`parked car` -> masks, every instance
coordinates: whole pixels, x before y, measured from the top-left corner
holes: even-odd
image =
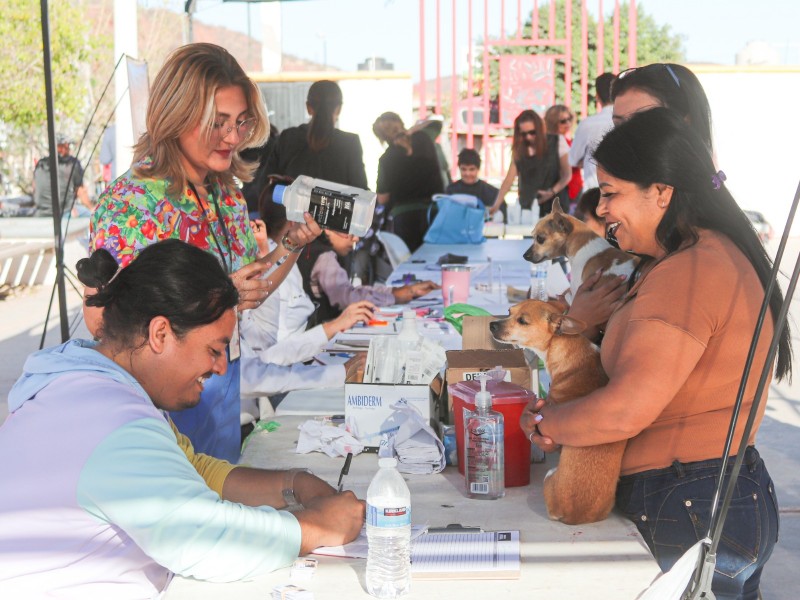
[[[22,195],[20,196],[4,196],[0,197],[0,217],[29,217],[35,214],[36,208],[33,199],[30,195]]]
[[[744,210],[745,215],[747,216],[757,233],[762,243],[765,244],[772,240],[774,236],[774,231],[770,223],[769,223],[761,212],[750,210]]]

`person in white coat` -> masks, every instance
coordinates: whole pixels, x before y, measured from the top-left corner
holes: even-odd
[[[613,126],[612,118],[613,106],[611,99],[611,85],[615,78],[614,73],[602,73],[595,79],[595,89],[596,97],[601,106],[600,111],[581,120],[576,130],[574,139],[569,151],[569,157],[570,167],[583,167],[583,192],[597,186],[596,164],[591,155],[603,137]]]
[[[258,418],[266,417],[287,392],[300,389],[312,389],[341,386],[348,374],[354,374],[364,363],[364,353],[357,354],[344,364],[306,364],[321,352],[335,334],[350,328],[358,322],[371,320],[375,306],[369,301],[356,302],[350,305],[335,319],[307,329],[308,320],[315,310],[315,306],[304,290],[302,276],[295,265],[282,283],[257,309],[243,313],[241,321],[242,353],[241,388],[243,413]],[[263,221],[254,222],[254,230],[260,243],[272,249],[290,225],[285,216],[285,212],[271,211],[266,215],[262,209]],[[258,398],[270,397],[270,404]],[[268,203],[271,207],[284,208],[279,205]],[[267,229],[264,220],[270,224]]]

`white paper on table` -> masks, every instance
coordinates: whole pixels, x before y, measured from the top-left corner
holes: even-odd
[[[376,325],[371,325],[359,324],[341,332],[341,334],[346,335],[368,336],[371,335],[392,335],[398,333],[396,321],[387,319],[386,324]]]
[[[368,554],[368,543],[365,526],[361,531],[359,535],[354,541],[344,545],[329,547],[325,546],[315,549],[311,554],[347,558],[361,558],[366,559]],[[411,538],[412,542],[420,536],[427,532],[429,526],[425,525],[411,526]]]
[[[315,451],[323,452],[331,457],[343,457],[350,453],[356,455],[362,452],[364,447],[358,440],[345,430],[344,425],[336,426],[312,419],[304,422],[298,428],[300,432],[295,453],[307,453]]]

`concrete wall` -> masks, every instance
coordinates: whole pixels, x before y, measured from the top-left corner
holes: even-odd
[[[305,100],[308,89],[313,82],[322,79],[335,80],[341,87],[344,101],[338,124],[339,129],[358,134],[363,148],[366,173],[370,188],[374,189],[377,175],[378,161],[384,150],[372,132],[372,124],[379,115],[387,111],[397,112],[409,128],[412,124],[412,86],[410,73],[364,71],[351,73],[335,72],[295,72],[276,75],[250,74],[254,81],[258,82],[266,99],[268,110],[273,113],[270,118],[280,130],[306,122],[309,118],[305,109]]]
[[[798,117],[797,100],[800,96],[800,67],[719,67],[688,65],[698,76],[706,92],[711,106],[714,129],[714,140],[718,166],[727,176],[726,184],[742,208],[758,210],[763,213],[774,229],[777,239],[781,235],[800,176],[800,121]],[[796,218],[793,234],[800,235],[800,227]]]

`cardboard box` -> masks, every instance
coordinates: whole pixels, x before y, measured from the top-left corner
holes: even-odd
[[[345,421],[349,430],[367,447],[379,447],[382,434],[391,431],[397,427],[392,418],[393,412],[391,406],[400,400],[404,400],[419,411],[425,421],[434,426],[437,419],[432,418],[433,412],[429,385],[362,383],[358,380],[345,382]]]
[[[489,324],[495,320],[505,318],[505,316],[474,316],[464,315],[462,322],[462,350],[513,350],[514,346],[510,344],[498,341],[493,338],[489,329]]]
[[[478,374],[492,370],[498,366],[506,370],[505,380],[534,391],[538,389],[538,378],[531,369],[522,350],[516,349],[509,350],[475,350],[447,351],[447,366],[444,383],[439,377],[431,385],[431,396],[435,417],[442,421],[452,424],[452,400],[447,393],[447,385],[462,381],[474,380]]]
[[[441,389],[437,397],[432,385],[432,396],[435,402],[435,411],[439,419],[452,423],[452,401],[447,394],[447,385],[462,381],[475,379],[478,374],[491,370],[498,366],[506,370],[505,380],[534,391],[538,390],[538,372],[531,368],[523,350],[514,348],[511,344],[499,343],[490,335],[489,326],[490,321],[505,317],[483,316],[465,316],[462,322],[462,351],[447,351],[447,367],[444,382],[437,382]]]

